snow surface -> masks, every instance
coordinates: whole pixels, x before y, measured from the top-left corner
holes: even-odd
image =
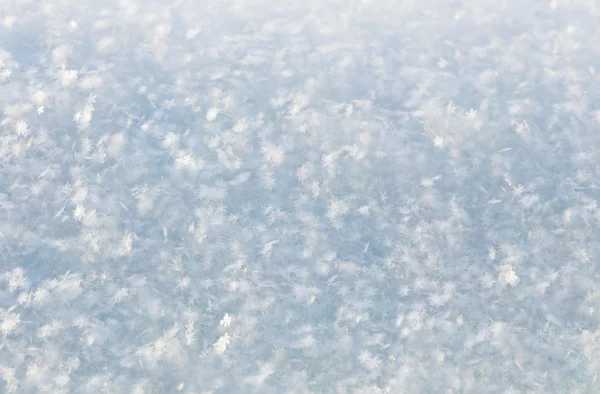
[[[393,1],[281,0],[13,0],[0,2],[0,392],[7,393],[600,393],[600,211],[598,207],[600,170],[600,3],[596,0],[401,0]]]

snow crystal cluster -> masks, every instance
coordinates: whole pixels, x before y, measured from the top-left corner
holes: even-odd
[[[289,0],[17,0],[0,2],[0,393],[258,393],[262,394],[353,393],[600,393],[600,37],[600,3],[595,0]]]

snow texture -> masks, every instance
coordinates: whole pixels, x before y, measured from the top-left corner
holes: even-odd
[[[262,394],[349,393],[600,393],[600,62],[600,3],[596,0],[302,0],[13,0],[0,2],[0,393],[258,393]]]

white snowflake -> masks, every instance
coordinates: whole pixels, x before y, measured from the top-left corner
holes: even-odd
[[[7,311],[0,311],[0,331],[5,337],[17,329],[20,323],[21,323],[20,314],[12,313],[12,308]]]
[[[439,60],[437,64],[440,69],[445,69],[448,65],[449,64],[447,60],[443,58],[439,58]]]
[[[26,136],[29,132],[29,129],[28,125],[25,121],[21,120],[19,120],[16,125],[15,128],[16,131],[18,135],[22,136]]]
[[[86,211],[83,205],[81,204],[77,204],[76,208],[74,210],[72,215],[73,219],[80,220],[82,220],[84,216]]]
[[[229,314],[225,314],[221,321],[220,322],[220,326],[228,328],[231,324],[232,319],[231,316]]]
[[[513,268],[509,266],[504,266],[506,267],[502,267],[500,278],[501,282],[510,286],[513,287],[519,282],[519,279],[515,272]]]
[[[228,333],[226,333],[218,339],[213,345],[215,351],[218,355],[222,355],[227,349],[230,344],[231,340],[231,339]]]
[[[529,130],[529,126],[527,122],[524,121],[518,122],[515,127],[515,131],[517,134],[521,134]]]
[[[210,122],[214,121],[216,119],[219,112],[217,108],[213,107],[209,109],[206,114],[206,120]]]
[[[445,142],[445,141],[444,137],[437,135],[436,135],[434,139],[434,146],[438,147],[439,148],[444,148]]]
[[[475,121],[477,119],[478,113],[476,109],[471,108],[466,114],[466,118],[471,121]]]

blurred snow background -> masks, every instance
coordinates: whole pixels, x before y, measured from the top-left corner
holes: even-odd
[[[596,0],[328,1],[62,0],[2,1],[0,8],[0,392],[13,393],[600,393],[599,185],[600,167],[600,5]]]

